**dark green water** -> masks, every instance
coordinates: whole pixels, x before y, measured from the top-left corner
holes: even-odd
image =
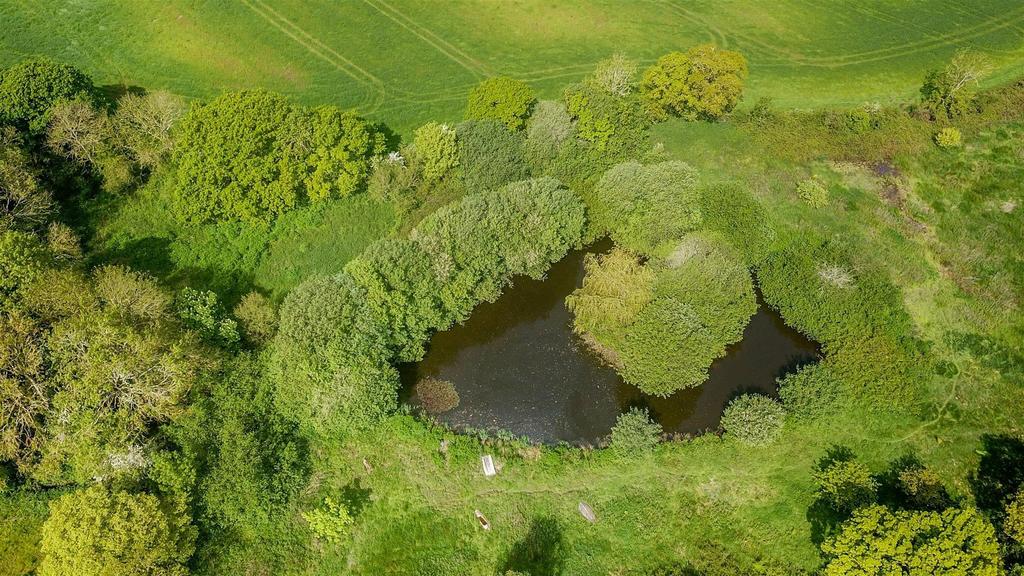
[[[582,283],[584,251],[575,251],[553,266],[543,281],[519,278],[496,302],[480,304],[465,323],[433,336],[426,357],[417,364],[404,366],[403,375],[407,389],[420,378],[433,377],[453,382],[460,396],[460,406],[436,417],[456,429],[463,427],[501,429],[541,442],[594,443],[609,433],[618,414],[633,405],[647,406],[666,431],[697,433],[716,428],[725,405],[740,392],[757,391],[774,395],[776,378],[799,365],[817,359],[818,346],[784,324],[775,312],[762,305],[745,329],[743,340],[729,348],[726,356],[713,363],[708,381],[698,388],[681,391],[668,398],[648,397],[624,382],[615,371],[602,363],[572,331],[572,317],[563,299]],[[610,243],[602,242],[590,249],[594,251],[610,250]]]

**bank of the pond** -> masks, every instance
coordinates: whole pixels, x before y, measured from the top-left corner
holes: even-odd
[[[775,394],[777,376],[818,357],[818,346],[784,324],[778,314],[762,304],[745,329],[743,339],[729,348],[726,355],[715,362],[704,385],[663,398],[646,395],[624,381],[580,340],[572,329],[572,316],[565,304],[565,297],[581,284],[584,272],[583,259],[587,252],[606,252],[612,245],[606,240],[584,250],[574,251],[552,266],[544,280],[518,278],[496,302],[480,304],[465,323],[434,336],[423,361],[403,367],[403,380],[408,393],[419,379],[436,378],[453,383],[461,399],[457,408],[436,416],[438,420],[456,429],[468,428],[502,430],[540,442],[595,443],[608,434],[618,415],[631,405],[646,406],[667,432],[697,433],[716,428],[725,405],[739,393],[752,391]]]

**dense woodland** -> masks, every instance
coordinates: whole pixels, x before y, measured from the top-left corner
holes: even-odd
[[[978,90],[987,70],[984,55],[964,50],[926,76],[913,103],[807,111],[742,100],[749,69],[743,54],[706,44],[665,55],[646,68],[616,54],[553,100],[539,100],[528,83],[505,77],[487,78],[469,91],[461,123],[429,122],[405,135],[332,105],[306,106],[264,89],[232,91],[202,102],[165,92],[97,85],[73,64],[33,57],[0,71],[0,511],[0,574],[78,575],[291,574],[703,574],[908,574],[991,575],[1024,573],[1023,261],[1024,81]],[[601,446],[542,446],[504,431],[453,432],[400,396],[398,365],[423,358],[432,335],[458,324],[521,277],[539,278],[567,253],[607,236],[616,248],[587,258],[583,284],[567,299],[578,335],[638,389],[661,397],[703,384],[713,363],[740,339],[761,298],[790,325],[822,346],[821,359],[781,378],[777,398],[749,393],[732,400],[717,431],[669,438],[643,409],[626,411]],[[480,453],[504,461],[499,488],[478,484]],[[327,227],[330,257],[310,261],[296,249]],[[574,512],[581,498],[594,503],[599,519],[591,527]],[[483,507],[496,527],[484,534],[472,515]]]

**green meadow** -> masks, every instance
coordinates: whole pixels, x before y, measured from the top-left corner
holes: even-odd
[[[44,54],[77,63],[101,84],[164,88],[192,98],[208,98],[225,90],[260,86],[289,95],[305,103],[330,103],[353,108],[404,133],[428,119],[453,120],[460,118],[466,91],[485,76],[506,75],[529,82],[543,97],[555,97],[563,86],[586,75],[597,61],[618,51],[647,64],[665,52],[705,42],[740,51],[748,58],[751,74],[746,101],[769,95],[782,107],[813,107],[895,101],[913,96],[925,71],[965,45],[990,53],[998,69],[988,80],[993,84],[1021,74],[1024,6],[1012,0],[969,1],[887,0],[856,2],[789,0],[768,3],[728,0],[505,2],[494,0],[275,0],[131,2],[110,1],[10,0],[0,3],[0,16],[6,33],[0,39],[0,66],[33,54]]]

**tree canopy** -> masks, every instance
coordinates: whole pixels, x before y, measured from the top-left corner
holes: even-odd
[[[505,125],[508,129],[519,130],[523,128],[536,100],[533,90],[524,82],[506,77],[495,77],[484,80],[471,90],[469,94],[465,118],[473,120],[495,120]]]
[[[686,53],[672,52],[663,56],[653,65],[644,72],[641,84],[641,93],[650,111],[655,118],[663,119],[669,116],[678,116],[688,120],[715,120],[731,111],[739,101],[748,72],[746,59],[738,52],[718,48],[711,44],[703,44],[690,49]]]
[[[268,221],[298,205],[351,194],[363,185],[369,173],[372,157],[383,151],[383,139],[365,122],[352,113],[325,106],[309,109],[295,105],[283,96],[260,90],[244,90],[222,94],[206,105],[196,106],[182,120],[174,152],[177,169],[177,210],[180,216],[191,221],[225,220]]]
[[[99,99],[91,79],[76,67],[51,60],[47,58],[38,57],[20,62],[0,71],[0,124],[11,124],[37,134],[44,130],[49,119],[49,112],[54,105],[60,102],[72,100],[80,100],[93,103]]]

